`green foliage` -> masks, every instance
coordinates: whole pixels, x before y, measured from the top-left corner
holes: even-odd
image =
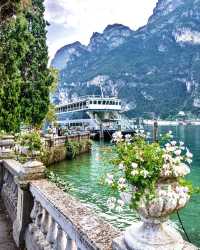
[[[71,153],[73,159],[76,158],[76,157],[81,151],[86,149],[90,149],[91,145],[91,140],[81,140],[83,141],[78,142],[80,141],[68,141],[65,143],[66,149],[67,147],[67,152]]]
[[[57,121],[57,119],[55,105],[51,103],[49,103],[48,111],[45,117],[44,122],[48,122],[47,123],[51,124]]]
[[[16,20],[12,19],[10,22],[6,23],[0,27],[0,77],[1,81],[0,90],[0,128],[8,132],[14,131],[18,131],[21,123],[20,116],[21,111],[20,100],[20,94],[21,90],[22,80],[20,69],[23,60],[27,52],[32,41],[32,36],[28,30],[28,25],[26,19],[21,15],[16,18]]]
[[[71,153],[72,154],[72,158],[75,158],[78,154],[80,150],[81,146],[80,142],[76,141],[68,141],[65,143],[66,149],[67,147],[67,152]]]
[[[35,126],[40,127],[48,111],[50,102],[49,98],[50,88],[55,79],[54,75],[52,75],[51,71],[48,67],[48,49],[46,43],[46,22],[44,19],[44,5],[43,0],[32,0],[32,7],[27,10],[25,14],[27,20],[29,24],[29,29],[34,39],[33,43],[30,46],[29,50],[24,59],[21,69],[23,79],[21,91],[21,119],[26,123]]]
[[[52,182],[56,184],[59,188],[66,192],[68,192],[71,188],[71,184],[65,180],[61,178],[56,174],[55,174],[51,171],[47,170],[46,173],[46,178],[47,178]]]
[[[148,143],[143,137],[139,137],[134,140],[133,145],[132,143],[128,144],[125,142],[119,143],[115,149],[117,157],[113,162],[116,167],[113,172],[118,171],[118,167],[121,162],[126,166],[125,173],[125,177],[128,183],[135,187],[137,191],[133,200],[132,205],[135,206],[140,199],[144,194],[147,189],[149,190],[147,195],[150,197],[153,197],[157,181],[159,178],[162,167],[164,162],[163,159],[163,151],[158,143]],[[133,175],[132,172],[133,170],[132,163],[136,163],[138,167],[137,171],[141,173],[148,173],[147,177],[141,174],[137,174]],[[117,188],[116,184],[115,182],[113,188]]]
[[[9,22],[5,23],[0,26],[0,76],[1,80],[0,93],[0,128],[8,132],[15,131],[13,132],[19,131],[20,125],[23,122],[35,126],[40,126],[48,111],[50,102],[49,99],[49,94],[51,90],[52,83],[56,81],[56,71],[48,69],[48,52],[46,42],[46,23],[44,19],[44,6],[43,0],[33,0],[31,6],[29,0],[23,0],[21,1],[9,1],[19,5],[17,8],[21,10],[21,14],[17,14],[17,18],[12,18]]]
[[[33,156],[34,153],[37,152],[39,153],[39,155],[42,150],[42,146],[43,144],[39,132],[35,131],[30,131],[32,132],[28,132],[19,134],[19,144],[22,146],[26,147],[30,155]]]

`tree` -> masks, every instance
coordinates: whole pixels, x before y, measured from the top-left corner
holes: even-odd
[[[35,127],[41,126],[42,122],[47,114],[50,102],[50,98],[49,95],[51,86],[54,80],[53,76],[50,69],[48,67],[48,49],[46,43],[46,27],[47,23],[44,19],[44,7],[43,0],[32,0],[32,7],[26,13],[26,17],[28,21],[29,25],[29,29],[34,38],[34,41],[30,47],[29,51],[26,56],[23,63],[21,70],[23,79],[22,85],[21,98],[21,117],[22,121]]]
[[[6,21],[11,17],[17,13],[22,9],[27,7],[30,3],[31,0],[1,0],[0,5],[0,23],[2,23]]]
[[[22,80],[20,68],[22,61],[26,54],[28,50],[32,40],[32,36],[28,30],[28,24],[25,18],[20,14],[17,18],[12,18],[9,22],[5,23],[0,26],[0,77],[1,81],[0,90],[0,129],[4,130],[8,132],[14,131],[18,131],[20,127],[20,113],[21,109],[20,104],[20,95]]]

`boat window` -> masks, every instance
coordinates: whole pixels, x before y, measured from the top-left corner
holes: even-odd
[[[92,104],[92,100],[90,100],[90,104]]]
[[[101,104],[101,101],[98,101],[98,104]]]
[[[106,103],[106,101],[103,101],[103,105],[107,104]]]
[[[94,104],[97,104],[97,101],[94,101]]]

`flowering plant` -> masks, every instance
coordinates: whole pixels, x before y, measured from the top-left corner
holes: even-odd
[[[116,156],[113,162],[115,167],[112,172],[107,174],[106,183],[114,189],[118,191],[120,197],[118,200],[112,196],[108,201],[108,206],[112,209],[117,208],[119,211],[126,202],[131,208],[137,208],[142,202],[155,201],[161,194],[168,198],[168,195],[173,198],[177,195],[178,200],[175,207],[177,208],[179,204],[179,199],[183,207],[188,200],[191,190],[189,186],[188,186],[183,177],[189,173],[190,173],[190,165],[192,162],[192,155],[189,150],[185,147],[183,142],[177,142],[174,140],[164,144],[163,139],[168,140],[173,138],[171,131],[165,135],[160,143],[156,142],[150,142],[148,139],[148,134],[144,134],[144,130],[140,130],[135,136],[127,135],[124,138],[121,132],[116,132],[113,136],[113,140],[116,144],[115,148]],[[159,183],[169,179],[171,180],[172,185],[168,183],[166,186],[161,189]],[[173,184],[177,182],[179,184]]]

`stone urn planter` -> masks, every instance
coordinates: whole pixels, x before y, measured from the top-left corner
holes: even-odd
[[[153,250],[157,249],[162,250],[180,250],[185,249],[185,242],[179,232],[168,223],[167,222],[171,214],[179,210],[185,206],[190,197],[188,194],[188,189],[179,185],[177,177],[172,176],[161,176],[161,177],[157,185],[156,191],[155,198],[151,200],[141,199],[137,211],[141,218],[141,222],[135,223],[130,227],[127,230],[124,235],[124,243],[128,249],[137,250]]]
[[[122,134],[117,132],[114,137],[114,141],[116,141],[116,156],[114,160],[115,168],[107,177],[106,182],[112,187],[116,187],[119,192],[121,200],[116,201],[113,199],[108,201],[109,208],[115,207],[119,204],[127,204],[135,208],[140,217],[140,221],[135,223],[125,231],[123,235],[113,242],[113,250],[187,250],[198,249],[190,244],[184,241],[181,235],[168,221],[171,214],[178,211],[185,206],[189,199],[191,194],[189,188],[181,183],[186,183],[183,178],[189,173],[193,155],[182,141],[170,141],[173,137],[171,131],[162,137],[160,142],[152,142],[148,141],[144,131],[139,131],[133,138],[128,134],[124,139]]]

